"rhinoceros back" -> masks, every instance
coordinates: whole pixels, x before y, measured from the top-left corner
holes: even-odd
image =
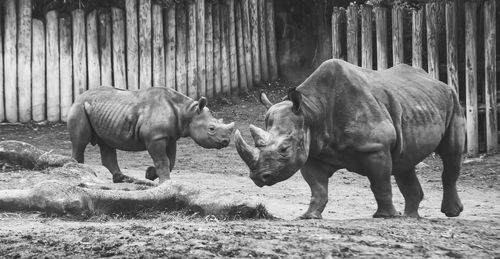
[[[114,91],[112,92],[102,92],[99,96],[93,95],[83,100],[83,105],[88,118],[93,130],[97,136],[109,144],[124,149],[135,149],[138,139],[137,124],[139,115],[138,112],[138,101],[132,92],[124,91]]]

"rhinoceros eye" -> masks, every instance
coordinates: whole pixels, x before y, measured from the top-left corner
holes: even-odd
[[[283,154],[284,153],[285,153],[289,150],[290,146],[282,146],[279,148],[279,152]]]
[[[209,125],[209,131],[213,132],[214,130],[215,132],[215,126],[211,125],[210,127]]]

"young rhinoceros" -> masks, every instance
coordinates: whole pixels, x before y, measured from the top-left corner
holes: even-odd
[[[374,217],[389,217],[398,215],[392,202],[391,173],[394,177],[405,200],[404,215],[418,217],[419,204],[423,197],[422,189],[415,173],[415,166],[432,152],[436,152],[442,159],[444,169],[442,174],[443,192],[441,211],[450,217],[458,216],[463,208],[457,193],[456,182],[459,174],[465,139],[465,121],[457,95],[453,88],[431,77],[422,70],[405,65],[401,65],[382,71],[374,71],[363,69],[340,60],[330,60],[325,62],[299,86],[289,92],[288,100],[272,105],[264,94],[260,99],[268,108],[265,118],[266,131],[251,125],[250,128],[256,147],[246,144],[238,130],[235,133],[235,144],[238,152],[250,169],[250,176],[257,186],[271,185],[287,179],[300,169],[304,178],[311,188],[312,195],[309,208],[301,218],[320,218],[328,199],[328,180],[336,170],[344,168],[368,177],[378,206]]]
[[[72,156],[80,163],[84,163],[84,152],[88,143],[97,144],[100,149],[102,164],[113,174],[113,182],[133,181],[130,177],[125,176],[120,170],[117,163],[116,149],[130,151],[148,151],[154,163],[154,167],[147,168],[146,178],[153,181],[158,175],[160,184],[170,178],[170,172],[174,166],[176,153],[176,141],[181,137],[191,137],[196,143],[205,148],[215,148],[219,149],[228,146],[234,127],[234,123],[226,124],[214,118],[206,106],[207,100],[203,97],[196,101],[174,90],[168,88],[158,87],[135,91],[122,90],[104,86],[89,90],[78,96],[69,111],[67,124],[72,145]]]

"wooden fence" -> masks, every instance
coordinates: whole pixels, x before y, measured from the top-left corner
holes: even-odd
[[[496,0],[486,0],[482,3],[474,2],[467,2],[462,6],[457,6],[457,1],[444,1],[440,3],[435,2],[426,4],[424,8],[415,10],[405,10],[395,6],[391,8],[351,5],[347,9],[334,7],[331,19],[332,23],[332,57],[345,59],[349,62],[366,68],[382,70],[388,68],[390,61],[395,65],[405,62],[405,58],[415,67],[426,67],[429,74],[438,79],[445,72],[446,76],[440,78],[461,93],[466,93],[459,98],[466,101],[464,107],[467,120],[467,152],[472,155],[478,155],[480,141],[485,143],[484,151],[493,152],[498,150],[498,119],[499,105],[497,97],[496,36],[495,30],[498,23],[496,16]],[[446,60],[439,60],[438,46],[442,37],[445,41]],[[404,18],[412,22],[406,29],[411,30],[411,40],[404,39]],[[438,35],[438,18],[445,22],[445,38]],[[406,45],[411,47],[411,59],[404,56],[404,49]],[[457,27],[457,16],[464,20],[465,29]],[[460,84],[459,71],[465,73],[464,83]],[[464,31],[464,37],[459,39],[456,32],[460,30]],[[444,8],[444,17],[439,17],[438,8]],[[457,47],[458,43],[465,46],[465,50],[460,52]],[[464,11],[466,15],[456,15],[459,7]],[[480,98],[478,101],[478,86],[482,86]],[[478,59],[484,64],[482,69],[478,67]],[[466,57],[460,57],[463,62],[458,62],[459,54]],[[482,79],[481,84],[478,83],[478,78]],[[483,53],[476,53],[479,48]],[[479,20],[478,13],[483,16]],[[482,31],[482,35],[478,35],[478,31]],[[427,60],[427,64],[423,64],[423,60]],[[392,49],[392,55],[388,52]],[[478,23],[483,20],[483,24]],[[423,56],[426,51],[427,55]]]
[[[32,0],[3,0],[1,7],[0,25],[3,29],[0,38],[0,77],[0,121],[17,122],[66,120],[67,112],[75,97],[87,89],[103,85],[132,90],[147,88],[152,86],[171,87],[193,98],[223,94],[232,94],[250,89],[259,82],[277,79],[276,46],[274,28],[274,0],[223,0],[171,1],[178,3],[167,6],[152,4],[151,0],[125,0],[125,9],[116,7],[86,11],[77,9],[66,15],[51,11],[46,13],[44,19],[35,19],[32,15]]]

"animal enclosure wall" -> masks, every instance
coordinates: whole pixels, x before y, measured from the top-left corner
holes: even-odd
[[[66,121],[67,112],[74,99],[85,90],[102,85],[108,85],[123,89],[136,90],[156,86],[173,88],[193,98],[223,94],[233,94],[250,89],[255,85],[265,81],[278,79],[274,29],[274,0],[192,0],[175,1],[123,0],[123,6],[88,9],[76,9],[65,11],[48,10],[40,17],[33,17],[33,7],[35,0],[5,0],[0,3],[0,72],[0,122],[56,121]]]
[[[431,76],[448,84],[457,90],[466,116],[467,146],[467,154],[476,155],[481,151],[493,152],[498,150],[498,114],[500,110],[498,91],[498,76],[499,72],[496,48],[498,44],[496,36],[498,20],[497,0],[471,1],[460,1],[444,1],[428,3],[417,9],[406,9],[399,6],[388,7],[352,4],[346,8],[334,7],[331,18],[332,30],[332,57],[344,59],[354,64],[367,68],[381,70],[401,63],[405,63],[425,69]]]

